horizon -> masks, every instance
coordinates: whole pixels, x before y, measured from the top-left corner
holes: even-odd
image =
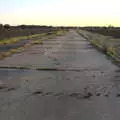
[[[64,26],[77,27],[96,26],[101,26],[99,27],[106,26],[110,26],[119,27],[120,25],[120,17],[119,12],[120,14],[120,9],[119,7],[120,1],[116,0],[108,0],[104,1],[104,0],[99,1],[93,0],[83,0],[85,1],[79,0],[50,0],[52,1],[44,0],[45,1],[39,0],[33,0],[35,1],[29,0],[11,0],[13,1],[5,0],[1,0],[0,15],[0,23],[3,24],[9,24],[14,26],[19,25],[25,24],[26,25],[33,25],[52,26]]]
[[[86,24],[86,26],[82,25],[81,26],[67,25],[52,25],[38,24],[13,24],[2,22],[4,23],[0,22],[0,24],[4,25],[2,26],[6,25],[9,25],[14,27],[15,26],[19,26],[23,25],[30,26],[39,26],[52,27],[120,27],[120,26],[114,26],[110,24],[106,25],[91,25],[87,26]]]

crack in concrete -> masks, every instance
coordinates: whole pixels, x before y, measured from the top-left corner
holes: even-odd
[[[76,72],[89,71],[100,71],[98,69],[90,68],[79,69],[69,68],[46,68],[48,67],[40,68],[33,68],[22,66],[11,66],[13,67],[5,66],[0,66],[0,69],[5,69],[12,70],[10,69],[17,70],[30,70],[43,71],[71,71]],[[59,62],[59,64],[60,64],[60,63]]]

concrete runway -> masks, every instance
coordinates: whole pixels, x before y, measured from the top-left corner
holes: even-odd
[[[45,40],[42,45],[35,45],[29,48],[23,52],[4,59],[0,61],[0,120],[120,120],[120,69],[116,66],[103,54],[98,51],[85,39],[81,36],[74,30],[70,30],[66,35],[57,37],[53,39],[49,40]],[[25,69],[19,69],[23,67]]]

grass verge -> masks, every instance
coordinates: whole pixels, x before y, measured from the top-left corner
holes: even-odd
[[[86,39],[91,42],[92,45],[96,47],[96,48],[100,50],[104,53],[111,57],[112,59],[113,57],[113,62],[118,64],[119,66],[120,62],[120,39],[117,39],[110,36],[105,36],[97,33],[93,33],[83,30],[78,30],[76,31]]]

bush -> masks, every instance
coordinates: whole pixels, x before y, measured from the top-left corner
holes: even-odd
[[[9,24],[5,24],[4,27],[5,29],[9,29],[10,27],[10,25]]]

